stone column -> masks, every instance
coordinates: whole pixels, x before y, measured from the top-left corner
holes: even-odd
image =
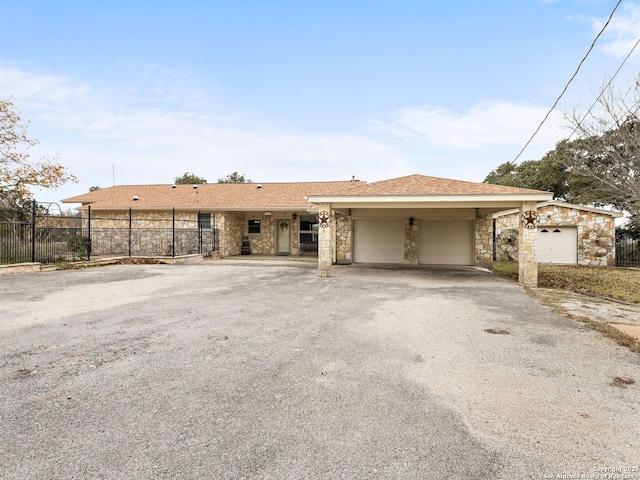
[[[520,209],[519,222],[519,281],[523,286],[534,288],[538,286],[538,266],[536,260],[537,238],[537,221],[535,224],[529,223],[532,228],[527,228],[523,219],[525,212],[536,212],[537,208],[536,202],[523,202]]]
[[[320,277],[330,277],[331,273],[332,257],[332,246],[331,209],[330,204],[320,204],[318,218],[318,266]]]
[[[487,214],[483,215],[477,214],[475,221],[475,239],[474,243],[475,265],[476,266],[490,269],[493,262],[493,214]]]
[[[403,264],[418,265],[418,252],[419,250],[418,245],[419,241],[418,237],[419,233],[419,221],[411,217],[411,219],[405,219],[404,236],[404,257]]]

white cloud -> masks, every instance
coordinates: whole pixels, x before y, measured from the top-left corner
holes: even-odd
[[[626,57],[632,49],[640,36],[640,6],[633,3],[626,3],[621,6],[621,10],[617,11],[614,15],[604,34],[605,43],[602,49],[606,54],[616,57]],[[594,30],[599,32],[605,24],[606,19],[594,19],[592,23]],[[636,49],[634,55],[640,54],[640,50]]]
[[[481,148],[493,145],[524,145],[547,113],[548,109],[497,101],[477,105],[465,112],[459,113],[435,106],[423,106],[401,109],[391,123],[372,122],[375,128],[386,131],[397,137],[421,139],[437,147],[468,150]],[[554,112],[545,123],[545,127],[534,139],[533,145],[553,145],[560,137],[560,114]]]
[[[350,179],[351,175],[369,181],[416,173],[480,181],[495,166],[514,157],[544,117],[545,109],[497,101],[479,104],[465,112],[456,112],[440,107],[422,106],[403,109],[389,122],[371,121],[373,128],[367,133],[296,131],[274,128],[271,119],[265,120],[252,112],[236,111],[216,100],[215,93],[189,80],[162,70],[143,75],[148,81],[127,77],[126,84],[104,80],[80,81],[69,76],[44,74],[0,66],[0,98],[11,97],[31,122],[30,133],[42,143],[32,150],[34,155],[58,153],[60,159],[80,180],[79,185],[65,185],[57,191],[38,191],[40,201],[55,201],[85,192],[93,185],[110,186],[114,169],[116,184],[167,183],[188,170],[212,181],[237,170],[255,181],[310,181]],[[526,158],[538,158],[565,135],[558,132],[559,117],[553,116],[527,152]]]
[[[58,193],[50,194],[62,198],[84,192],[92,185],[107,186],[112,183],[112,167],[116,172],[116,183],[168,183],[186,171],[191,171],[212,181],[237,169],[257,181],[300,181],[349,179],[352,174],[369,179],[377,179],[411,173],[404,158],[391,147],[373,137],[340,133],[293,133],[266,127],[252,115],[216,105],[207,92],[177,81],[175,76],[163,72],[164,82],[155,75],[152,88],[148,85],[124,86],[79,82],[64,75],[41,75],[14,68],[0,68],[0,98],[13,97],[13,101],[23,112],[25,118],[32,120],[31,135],[43,141],[34,153],[54,151],[60,153],[60,161],[79,177],[80,185],[65,186]]]

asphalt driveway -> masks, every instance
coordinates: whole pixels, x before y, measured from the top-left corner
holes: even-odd
[[[0,277],[0,479],[76,478],[396,478],[474,479],[554,478],[558,475],[597,475],[602,468],[636,468],[640,460],[640,389],[637,383],[624,387],[611,384],[616,376],[640,379],[640,357],[570,320],[556,316],[534,302],[518,286],[473,268],[397,268],[338,266],[330,279],[319,279],[313,264],[215,262],[191,265],[128,265]],[[640,472],[628,471],[629,478],[640,478]]]

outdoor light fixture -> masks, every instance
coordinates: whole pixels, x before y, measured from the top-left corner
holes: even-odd
[[[414,223],[414,219],[415,218],[411,217],[409,219],[409,225],[412,227]]]

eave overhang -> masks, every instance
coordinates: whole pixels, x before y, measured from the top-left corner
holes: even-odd
[[[287,206],[265,207],[252,207],[216,206],[214,207],[205,205],[199,206],[150,206],[140,205],[114,206],[104,206],[89,204],[83,204],[81,208],[91,207],[92,211],[127,211],[130,209],[133,211],[171,211],[174,207],[176,211],[185,212],[294,212],[306,211],[314,206],[310,204],[303,206]]]
[[[552,200],[552,193],[541,193],[486,195],[469,194],[461,195],[413,195],[409,196],[403,195],[355,196],[346,196],[314,195],[306,197],[308,201],[317,204],[329,204],[334,208],[481,208],[517,208],[524,202],[536,202]]]

